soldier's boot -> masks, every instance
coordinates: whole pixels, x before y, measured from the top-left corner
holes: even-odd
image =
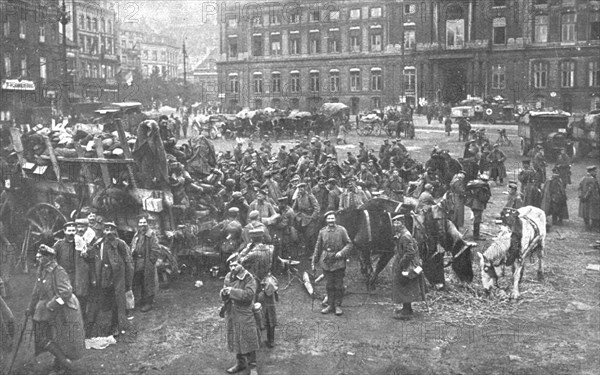
[[[473,232],[473,238],[476,239],[481,239],[480,234],[480,223],[474,223]]]
[[[73,373],[76,369],[71,360],[65,356],[63,352],[57,344],[53,342],[50,342],[46,345],[45,349],[53,355],[54,355],[59,365],[66,370]]]
[[[275,327],[273,326],[267,326],[267,345],[269,348],[273,348],[275,345]]]
[[[233,366],[231,367],[226,370],[227,373],[232,374],[240,372],[246,369],[246,359],[244,355],[242,354],[238,354],[236,355],[237,363]]]
[[[153,306],[153,302],[154,298],[153,297],[149,297],[144,300],[144,301],[141,308],[140,307],[140,311],[144,313],[149,311],[152,310]]]

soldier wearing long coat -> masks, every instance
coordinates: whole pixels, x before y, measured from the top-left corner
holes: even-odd
[[[56,250],[47,246],[41,245],[38,255],[40,265],[38,271],[38,276],[29,306],[25,313],[33,317],[35,341],[35,356],[47,351],[55,355],[55,369],[63,368],[70,371],[75,370],[71,360],[77,360],[83,357],[85,348],[84,343],[84,327],[80,309],[79,301],[73,293],[73,289],[70,283],[69,276],[64,268],[56,263]]]
[[[462,170],[455,174],[450,183],[448,197],[450,201],[451,211],[449,218],[449,220],[453,222],[458,229],[464,225],[465,192],[466,191],[465,174]]]
[[[600,210],[597,208],[600,207],[600,186],[597,180],[596,173],[597,175],[597,166],[589,166],[587,169],[587,175],[583,177],[579,185],[578,191],[580,203],[579,204],[579,217],[583,218],[587,228],[598,228],[600,220]]]
[[[563,219],[568,219],[567,195],[557,170],[555,169],[552,174],[550,180],[545,183],[541,209],[542,208],[545,212],[547,217],[552,216],[552,224],[561,224]]]
[[[395,248],[396,253],[393,265],[392,299],[395,304],[402,304],[402,309],[395,311],[394,317],[401,319],[409,319],[412,315],[412,302],[424,301],[425,285],[424,277],[421,271],[421,260],[419,256],[417,243],[405,226],[403,222],[404,218],[402,214],[393,218],[396,245]]]
[[[140,303],[142,312],[146,312],[150,310],[154,301],[154,298],[158,290],[158,276],[156,263],[161,254],[161,251],[157,235],[153,230],[148,228],[147,216],[140,216],[138,223],[138,228],[132,240],[131,244],[132,256],[134,264],[133,286],[140,289]]]
[[[506,156],[503,151],[499,149],[499,145],[494,143],[493,150],[488,154],[487,159],[490,164],[490,179],[494,180],[495,183],[497,178],[502,185],[503,179],[507,176],[505,165]]]
[[[230,352],[236,353],[237,364],[226,370],[228,373],[233,374],[249,367],[252,374],[256,374],[256,352],[260,347],[259,338],[256,321],[253,311],[253,305],[258,285],[256,279],[240,264],[234,261],[230,265],[230,271],[226,276],[224,282],[224,287],[221,291],[221,296],[227,307],[225,311],[225,315],[227,331],[227,347]]]

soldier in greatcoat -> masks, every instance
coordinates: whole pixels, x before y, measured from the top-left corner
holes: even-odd
[[[96,322],[98,313],[102,307],[110,307],[112,311],[112,321],[113,335],[123,334],[129,326],[126,314],[126,292],[132,291],[133,267],[133,263],[130,249],[128,245],[118,237],[116,223],[107,221],[104,225],[104,237],[97,250],[95,263],[97,282],[93,298],[92,323]]]
[[[531,166],[530,160],[523,160],[523,169],[519,172],[519,176],[518,178],[521,183],[521,192],[524,194],[523,203],[524,206],[529,206],[541,207],[541,191],[539,187],[541,182],[538,175],[535,170]]]
[[[39,262],[38,275],[26,315],[32,316],[35,341],[35,356],[48,351],[55,357],[54,368],[57,371],[65,370],[70,371],[76,371],[72,361],[82,358],[85,350],[84,339],[84,328],[78,299],[73,293],[73,289],[70,282],[70,278],[65,269],[56,262],[56,250],[45,245],[41,245],[38,252],[37,257]]]
[[[597,208],[600,207],[600,186],[597,180],[597,166],[587,166],[587,175],[582,178],[578,187],[579,201],[579,217],[583,218],[587,229],[598,229],[600,222],[600,210]]]
[[[466,191],[465,172],[464,170],[460,170],[459,172],[455,174],[450,183],[449,188],[449,192],[448,196],[450,200],[451,212],[449,218],[451,222],[453,222],[457,229],[462,227],[464,223],[465,191]]]
[[[402,309],[394,311],[394,318],[404,320],[410,319],[413,315],[412,302],[424,301],[425,291],[425,282],[421,266],[417,243],[404,224],[404,215],[397,215],[392,220],[394,227],[395,250],[396,252],[393,265],[392,299],[395,304],[402,304]]]
[[[257,375],[256,366],[256,352],[260,347],[257,325],[253,310],[256,292],[258,287],[256,279],[235,259],[230,264],[230,271],[226,276],[224,282],[224,286],[220,293],[222,299],[225,304],[224,316],[226,320],[227,334],[227,345],[230,352],[236,353],[236,364],[225,371],[230,374],[238,373],[249,367],[250,371],[250,375]]]
[[[132,240],[131,244],[132,256],[134,264],[133,285],[134,289],[139,289],[141,312],[147,312],[151,310],[154,302],[154,298],[158,290],[158,276],[156,264],[161,255],[161,251],[157,236],[154,230],[150,229],[148,225],[148,215],[140,215],[138,218],[138,228]]]
[[[90,267],[93,271],[93,258],[87,250],[87,243],[82,247],[76,246],[77,226],[76,222],[68,222],[63,226],[64,238],[57,241],[53,247],[56,252],[56,261],[67,273],[74,293],[78,298],[81,308],[82,315],[85,321],[87,316],[86,312],[89,293],[92,279],[90,273]]]
[[[561,225],[563,220],[568,218],[567,195],[557,169],[555,168],[549,180],[544,185],[544,189],[541,208],[545,211],[547,218],[552,217],[552,225]],[[546,223],[550,223],[549,218]]]
[[[506,156],[502,150],[501,151],[498,144],[494,144],[492,151],[487,155],[487,159],[490,164],[490,178],[496,183],[497,178],[500,184],[503,184],[503,181],[506,176],[506,169],[504,163],[506,159]]]
[[[305,251],[310,251],[311,246],[314,244],[314,240],[317,233],[317,227],[319,219],[320,206],[317,200],[306,183],[302,182],[297,185],[298,187],[297,196],[293,203],[292,208],[296,214],[296,228],[301,236],[304,243],[304,247]]]

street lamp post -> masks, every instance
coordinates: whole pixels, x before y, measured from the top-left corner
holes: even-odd
[[[63,85],[64,89],[63,100],[63,115],[67,115],[69,108],[69,100],[68,96],[69,90],[68,67],[67,60],[67,45],[66,26],[70,21],[70,16],[66,9],[65,0],[62,0],[62,7],[60,13],[60,22],[62,25],[62,46],[63,74]]]

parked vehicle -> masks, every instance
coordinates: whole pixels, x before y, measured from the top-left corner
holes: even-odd
[[[520,137],[521,153],[525,157],[538,143],[542,144],[547,158],[552,159],[558,156],[561,148],[565,147],[569,156],[573,156],[573,143],[567,131],[569,120],[572,114],[562,111],[531,111],[524,114],[520,119],[518,126],[518,136]]]
[[[577,158],[584,157],[593,151],[598,151],[600,142],[600,110],[595,110],[588,113],[581,119],[572,123],[569,127],[568,132],[574,142],[574,154]]]

